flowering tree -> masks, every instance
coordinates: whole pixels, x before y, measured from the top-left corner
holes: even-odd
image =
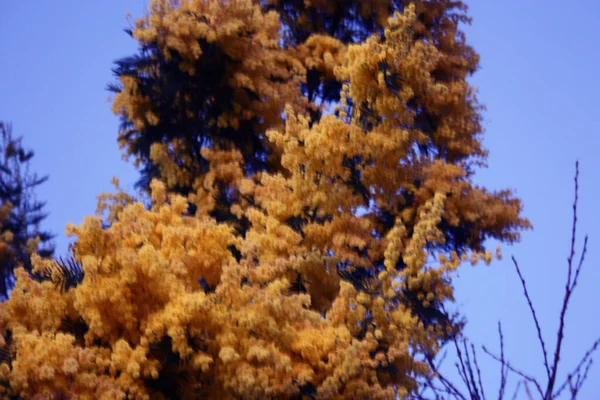
[[[326,28],[303,40],[279,34],[295,30],[286,14],[276,12],[283,2],[185,0],[152,2],[147,17],[136,22],[131,34],[140,42],[141,55],[119,62],[114,110],[124,120],[119,142],[143,169],[142,186],[146,185],[152,201],[148,207],[122,192],[101,197],[100,208],[109,214],[86,218],[80,226],[67,228],[76,238],[72,256],[82,269],[78,286],[65,290],[65,270],[53,260],[34,257],[35,271],[46,280],[39,283],[21,270],[11,299],[0,306],[0,385],[9,396],[59,395],[76,398],[362,398],[403,399],[419,390],[419,382],[434,375],[428,359],[461,329],[461,321],[443,310],[453,298],[452,276],[463,260],[490,262],[494,254],[483,246],[487,237],[511,243],[529,223],[520,216],[521,204],[509,191],[493,192],[472,184],[473,168],[484,165],[486,153],[481,144],[480,107],[466,78],[477,62],[458,29],[457,2],[425,1],[405,7],[383,1],[371,33],[353,41],[340,39]],[[325,2],[304,2],[312,7],[326,7]],[[337,85],[338,97],[324,95]]]

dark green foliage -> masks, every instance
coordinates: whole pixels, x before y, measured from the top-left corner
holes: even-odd
[[[54,282],[58,288],[59,287],[61,291],[66,291],[79,285],[83,280],[85,273],[81,264],[73,256],[69,256],[66,258],[60,257],[53,261],[56,269],[58,270],[60,278]],[[51,271],[45,271],[41,274],[34,274],[33,278],[39,281],[52,281],[52,275]]]
[[[140,48],[139,54],[118,60],[113,72],[116,77],[130,76],[136,79],[140,93],[149,98],[149,109],[156,115],[160,115],[160,119],[156,125],[146,123],[142,129],[136,129],[130,121],[121,115],[120,141],[126,141],[129,154],[141,162],[140,169],[141,176],[135,186],[147,192],[153,178],[161,178],[159,167],[150,157],[151,145],[158,143],[172,143],[177,139],[183,144],[177,155],[169,148],[171,156],[175,163],[195,177],[203,176],[209,169],[209,162],[200,154],[203,148],[228,150],[234,148],[240,151],[244,159],[243,168],[248,175],[258,171],[273,171],[279,164],[271,153],[263,133],[256,128],[263,122],[261,118],[241,119],[237,127],[226,127],[215,124],[220,116],[233,112],[234,99],[245,95],[248,104],[262,101],[258,94],[247,89],[235,91],[228,83],[227,71],[240,62],[226,55],[216,44],[201,40],[200,44],[203,52],[193,66],[196,72],[193,76],[179,68],[183,58],[171,49],[171,58],[167,60],[155,42]],[[231,222],[243,235],[248,226],[247,219],[240,220],[229,210],[236,200],[232,198],[226,185],[217,180],[217,206],[211,215],[219,222]],[[168,188],[183,195],[187,195],[194,190],[190,184]],[[119,84],[112,84],[107,88],[114,93],[120,93],[124,88]],[[190,204],[189,213],[194,215],[196,205]],[[182,162],[183,157],[190,158],[191,163]]]
[[[175,138],[183,141],[187,155],[194,161],[191,166],[181,164],[182,168],[194,168],[190,171],[194,176],[203,175],[208,171],[208,161],[201,156],[200,151],[204,147],[226,149],[236,147],[244,157],[244,167],[248,173],[269,169],[269,153],[262,135],[254,130],[258,120],[241,120],[238,128],[220,127],[213,123],[220,116],[231,111],[234,97],[233,89],[226,82],[227,66],[237,62],[221,51],[217,45],[201,41],[202,54],[193,66],[197,72],[193,76],[181,70],[180,66],[182,59],[175,51],[171,51],[171,59],[167,61],[155,43],[141,48],[138,55],[118,60],[113,71],[116,77],[131,76],[136,79],[141,94],[150,98],[150,110],[161,117],[157,125],[145,124],[142,130],[136,130],[131,122],[121,118],[121,140],[127,141],[131,151],[131,155],[142,160],[141,176],[137,183],[138,188],[147,190],[152,179],[161,176],[158,168],[150,158],[150,147],[156,143],[171,143]],[[123,90],[120,84],[110,84],[107,89],[118,94]],[[191,191],[191,187],[172,188],[185,195]],[[247,90],[248,98],[260,101],[257,94]],[[189,116],[188,111],[192,111],[193,115]]]
[[[283,47],[291,47],[301,45],[313,34],[323,34],[331,36],[346,44],[362,42],[369,36],[375,33],[381,33],[382,29],[377,23],[377,16],[373,13],[366,15],[360,15],[361,2],[354,0],[333,0],[329,2],[334,13],[319,7],[307,6],[305,0],[262,0],[261,4],[265,10],[274,10],[279,13],[283,27]],[[314,69],[307,70],[306,82],[302,88],[303,94],[311,101],[327,103],[339,103],[342,83],[331,79],[327,79],[318,71]],[[401,0],[395,0],[390,2],[387,12],[391,13],[395,10],[401,11],[407,1]],[[310,117],[314,122],[320,120],[321,114],[313,112]],[[307,21],[305,24],[299,21]],[[307,17],[303,20],[301,16]]]
[[[27,250],[27,244],[30,239],[39,238],[38,254],[43,257],[50,257],[54,250],[51,241],[53,235],[47,231],[41,230],[40,225],[48,214],[44,211],[45,203],[37,200],[33,190],[47,180],[47,176],[40,177],[29,171],[29,162],[34,155],[33,151],[23,149],[21,137],[13,138],[11,125],[0,121],[0,205],[4,206],[10,203],[11,207],[6,219],[0,222],[2,227],[2,232],[10,231],[14,237],[8,244],[8,252],[0,262],[0,299],[5,299],[14,283],[13,269],[21,265],[27,270],[31,272],[31,264],[30,255]]]

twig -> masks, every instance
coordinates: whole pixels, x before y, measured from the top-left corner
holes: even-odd
[[[594,360],[590,359],[584,371],[584,373],[580,381],[578,378],[579,384],[577,390],[579,390],[587,378],[589,370],[590,369],[593,362],[593,361]]]
[[[525,391],[529,400],[533,400],[533,397],[530,391],[529,386],[527,383],[527,381],[524,381]]]
[[[517,384],[515,391],[512,397],[512,400],[516,400],[517,398],[518,393],[522,382],[520,380]]]
[[[475,378],[472,366],[470,359],[469,352],[467,346],[467,342],[465,338],[463,341],[467,369],[469,373],[469,378],[472,386],[474,390],[475,400],[480,400],[481,399],[477,385],[477,382]]]
[[[436,367],[439,370],[441,366],[441,365],[445,359],[447,355],[447,349],[442,355],[439,360]]]
[[[587,250],[588,236],[586,235],[584,239],[584,244],[582,254],[579,261],[576,271],[574,279],[570,289],[571,293],[575,288],[577,284],[578,280],[578,279],[581,269]]]
[[[469,394],[472,399],[476,397],[474,395],[474,391],[471,387],[470,381],[469,380],[460,348],[456,339],[453,339],[456,348],[457,354],[460,363],[460,367],[458,363],[455,364],[459,373],[469,392]]]
[[[507,379],[507,373],[505,364],[504,351],[503,333],[502,332],[501,324],[502,323],[498,322],[498,330],[500,342],[500,351],[501,373],[501,378],[499,390],[499,400],[503,400],[506,387]]]
[[[575,368],[571,373],[570,376],[578,374],[581,369],[585,363],[589,360],[591,361],[590,357],[595,350],[600,346],[600,336],[586,352],[578,364]],[[552,398],[557,398],[567,386],[568,382],[567,378],[560,386],[552,396]]]
[[[488,350],[484,345],[483,348],[484,352],[505,366],[511,371],[515,373],[523,378],[527,381],[533,383],[543,399],[544,395],[540,385],[537,380],[528,375],[512,366],[510,363],[499,358]]]
[[[572,230],[570,252],[568,259],[568,272],[567,281],[565,287],[565,293],[559,320],[559,328],[557,334],[557,342],[555,350],[553,362],[546,392],[544,399],[551,399],[557,375],[558,365],[564,337],[565,315],[572,292],[576,284],[587,247],[587,240],[585,240],[581,259],[579,264],[575,273],[575,279],[572,280],[573,266],[573,260],[575,253],[575,244],[577,228],[577,215],[578,193],[579,163],[576,161],[575,186],[575,196],[573,206],[573,215]]]
[[[422,392],[418,392],[414,394],[409,394],[407,398],[410,399],[424,400],[428,399],[424,396],[426,389],[431,389],[435,398],[434,400],[444,400],[444,398],[440,396],[440,393],[450,394],[451,396],[456,394],[452,391],[448,390],[445,388],[437,387],[432,384],[431,380],[423,382],[423,386],[426,388]]]
[[[477,372],[478,381],[481,393],[482,399],[486,400],[484,389],[482,384],[481,375],[481,371],[476,356],[475,346],[471,342],[471,348],[474,362]]]
[[[548,362],[547,350],[546,349],[537,315],[531,299],[527,289],[526,283],[520,269],[519,265],[514,256],[512,256],[512,260],[514,264],[521,282],[527,302],[534,320],[537,332],[538,338],[542,348],[544,360],[544,364],[548,378],[550,378],[551,374],[550,368]]]
[[[456,398],[463,400],[467,400],[465,396],[446,378],[440,373],[433,361],[433,357],[429,354],[426,354],[426,360],[432,370],[436,375],[440,381],[444,386],[448,392],[454,394]]]
[[[443,400],[439,394],[441,392],[447,393],[445,392],[448,392],[444,389],[435,387],[431,381],[427,381],[429,382],[425,382],[425,387],[426,389],[429,388],[431,389],[435,397],[435,400]],[[419,394],[417,395],[421,396],[423,395]]]
[[[575,190],[573,208],[573,212],[572,231],[571,240],[570,251],[568,259],[568,270],[567,289],[571,284],[572,264],[575,253],[576,230],[577,226],[577,215],[578,193],[578,184],[579,168],[579,164],[577,160],[576,165],[576,171],[574,180],[575,184]]]

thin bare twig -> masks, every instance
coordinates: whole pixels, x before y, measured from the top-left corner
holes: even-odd
[[[518,399],[517,398],[518,393],[522,382],[520,380],[517,384],[515,391],[511,399],[514,400]]]
[[[439,394],[442,393],[451,395],[455,395],[454,391],[450,391],[445,388],[438,387],[433,385],[431,380],[423,383],[425,390],[420,393],[410,394],[407,399],[426,400],[426,397],[424,397],[424,393],[427,389],[431,389],[436,400],[444,400],[444,398]]]
[[[557,342],[554,355],[554,359],[552,365],[545,396],[542,397],[545,399],[550,399],[554,390],[554,386],[556,381],[558,366],[564,337],[565,317],[570,298],[575,284],[576,285],[576,279],[572,280],[573,268],[573,261],[575,253],[575,245],[577,229],[577,213],[579,180],[579,164],[577,160],[576,165],[576,171],[574,180],[575,184],[575,193],[573,207],[573,216],[571,242],[568,260],[568,270],[567,281],[565,287],[565,293],[559,319],[559,328],[557,334]],[[585,240],[581,259],[578,267],[575,273],[575,277],[578,278],[585,253],[587,249],[587,240]]]
[[[483,400],[486,400],[484,389],[482,384],[481,375],[481,371],[477,359],[476,354],[475,347],[472,342],[471,345],[471,349],[473,356],[474,363],[476,368],[479,386],[480,387],[481,395]]]
[[[451,392],[449,392],[444,388],[439,388],[434,386],[432,382],[429,382],[428,385],[431,389],[433,393],[435,396],[435,400],[443,400],[443,399],[440,394],[440,393],[444,393],[451,394]]]
[[[498,329],[500,344],[500,346],[501,378],[499,390],[499,397],[498,395],[499,400],[503,400],[507,382],[507,373],[505,364],[504,351],[504,343],[502,330],[500,321],[498,324]]]
[[[456,339],[454,339],[454,342],[460,364],[457,363],[455,364],[458,371],[469,392],[471,399],[475,398],[474,391],[471,386],[467,373],[465,365],[460,348]]]
[[[529,400],[533,400],[533,397],[529,388],[529,384],[528,386],[527,381],[524,381],[525,391],[527,395]]]
[[[575,288],[577,284],[579,276],[587,250],[588,236],[586,235],[584,239],[584,242],[582,254],[580,258],[572,284],[570,289],[571,293]]]
[[[472,386],[474,390],[473,391],[475,396],[474,399],[476,400],[480,400],[481,398],[479,391],[470,359],[469,353],[467,345],[467,341],[465,338],[463,341],[463,345],[465,353],[465,357],[467,369],[469,373],[469,378]]]
[[[551,375],[551,371],[548,363],[548,359],[546,347],[543,338],[540,325],[537,316],[536,312],[529,294],[527,288],[526,283],[523,276],[521,271],[519,265],[514,256],[512,256],[513,265],[514,264],[521,282],[527,302],[534,320],[537,332],[538,338],[542,348],[544,360],[544,364],[546,371],[548,379],[549,379]]]
[[[585,364],[590,358],[594,351],[596,351],[600,345],[600,336],[586,352],[578,364],[569,376],[571,376],[579,373],[581,369]],[[553,399],[558,397],[567,386],[568,384],[568,379],[566,379],[559,387],[556,391],[552,396]]]
[[[451,382],[440,373],[433,360],[433,356],[430,354],[426,354],[426,360],[432,370],[436,375],[440,381],[444,386],[448,392],[453,394],[457,398],[461,400],[468,400]]]
[[[498,357],[492,353],[484,346],[482,347],[484,352],[506,367],[506,368],[520,376],[527,381],[535,385],[535,386],[542,398],[544,397],[544,395],[540,385],[537,380],[518,369],[514,367],[508,362]]]
[[[579,390],[587,378],[589,370],[591,367],[593,363],[593,361],[594,360],[590,359],[584,371],[584,373],[579,383],[577,390]]]
[[[447,353],[447,349],[442,355],[439,360],[437,364],[436,369],[439,370],[446,357],[448,352]]]

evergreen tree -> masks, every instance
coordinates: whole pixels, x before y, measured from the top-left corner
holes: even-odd
[[[46,231],[41,229],[41,223],[47,216],[44,210],[45,203],[37,200],[34,191],[39,186],[47,180],[47,176],[40,177],[29,170],[29,162],[34,155],[33,151],[24,149],[21,137],[13,137],[11,125],[0,121],[0,202],[1,206],[0,223],[2,234],[0,245],[0,299],[6,298],[14,282],[13,270],[18,266],[23,266],[26,270],[31,271],[31,255],[34,251],[44,257],[52,256],[53,248],[51,241],[53,235]]]

